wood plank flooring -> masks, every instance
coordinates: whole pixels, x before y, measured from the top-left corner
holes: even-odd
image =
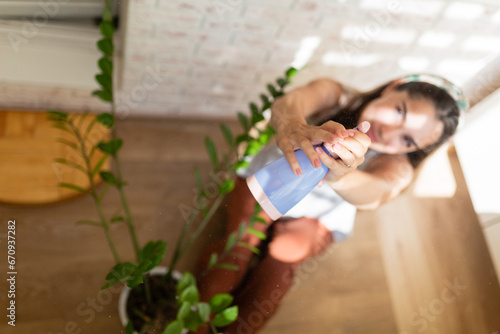
[[[483,235],[471,206],[456,157],[449,153],[458,189],[452,197],[420,197],[413,195],[413,186],[396,200],[374,211],[358,213],[354,234],[347,242],[334,245],[324,256],[305,262],[299,273],[296,286],[262,334],[302,334],[306,333],[345,334],[377,333],[384,334],[434,333],[445,334],[500,334],[500,289],[486,247]],[[5,253],[7,219],[15,219],[17,237],[16,327],[8,326],[5,314],[8,301],[6,279],[0,283],[0,306],[3,310],[0,334],[122,333],[116,305],[119,294],[101,292],[100,288],[113,261],[102,231],[94,227],[73,225],[76,220],[93,218],[95,214],[90,197],[80,197],[58,203],[40,206],[0,204],[0,247]],[[222,150],[225,144],[216,122],[186,121],[163,119],[128,119],[119,123],[119,131],[126,142],[122,153],[123,171],[129,182],[127,190],[136,222],[140,241],[162,239],[169,242],[169,257],[183,221],[178,205],[193,203],[195,182],[192,171],[195,165],[205,172],[209,170],[208,158],[204,150],[203,137],[210,135]],[[198,255],[206,244],[219,236],[221,218],[215,220],[201,239],[179,265],[180,270],[194,270]],[[129,237],[124,226],[115,225],[112,232],[123,259],[133,259]],[[106,213],[113,213],[119,199],[114,194],[107,202]],[[7,273],[6,256],[2,256],[0,268]],[[232,129],[237,129],[238,125],[230,122]],[[2,157],[8,166],[9,157]]]

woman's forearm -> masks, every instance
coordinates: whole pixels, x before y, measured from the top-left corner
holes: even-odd
[[[329,79],[317,79],[305,86],[296,89],[278,99],[273,103],[272,108],[271,124],[278,132],[285,127],[289,127],[292,123],[297,125],[306,124],[305,118],[318,111],[336,106],[342,94],[342,89],[341,85],[334,81]]]
[[[366,210],[374,209],[392,198],[392,188],[391,184],[382,178],[364,171],[356,170],[346,175],[338,181],[332,182],[326,181],[327,184],[345,200],[359,209]]]
[[[330,175],[331,179],[326,178],[325,182],[342,197],[347,201],[360,209],[374,209],[397,196],[412,182],[414,175],[414,171],[406,155],[382,155],[369,162],[364,171],[356,169],[336,180]]]

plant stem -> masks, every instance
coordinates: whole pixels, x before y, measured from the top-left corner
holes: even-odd
[[[128,202],[123,186],[123,180],[122,176],[120,160],[118,154],[114,155],[116,175],[118,182],[118,186],[117,186],[125,213],[125,220],[129,230],[137,260],[138,262],[140,259],[140,249],[138,240]],[[117,138],[116,130],[116,126],[117,125],[113,124],[111,131],[112,140]],[[111,113],[115,119],[115,109],[113,101],[111,104]]]
[[[200,224],[196,229],[184,246],[180,248],[178,255],[173,260],[171,265],[173,270],[178,261],[185,253],[191,246],[201,233],[209,222],[212,217],[222,202],[224,195],[219,194],[212,204],[212,205],[206,216],[203,219]]]
[[[166,277],[167,280],[171,278],[171,275],[180,257],[180,253],[181,247],[184,241],[184,239],[188,232],[194,220],[197,216],[198,215],[198,211],[197,210],[193,210],[188,218],[185,225],[184,226],[178,239],[177,240],[176,247],[169,266],[168,267],[168,271]]]
[[[90,161],[85,148],[85,143],[83,138],[80,133],[79,129],[74,125],[73,120],[69,120],[68,124],[76,137],[80,146],[87,171],[87,176],[89,180],[91,195],[95,202],[99,217],[100,217],[101,225],[103,227],[108,244],[110,248],[117,263],[121,263],[121,261],[111,236],[109,229],[109,225],[106,220],[105,216],[103,212],[101,202],[97,193],[95,184],[93,179],[91,166]]]
[[[149,274],[145,273],[143,273],[143,280],[146,298],[147,304],[149,308],[151,308],[153,303],[152,304],[152,299],[150,285],[149,278]]]

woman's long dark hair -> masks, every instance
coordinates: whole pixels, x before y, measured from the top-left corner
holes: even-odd
[[[409,82],[398,85],[394,89],[397,91],[403,91],[407,92],[410,98],[418,99],[421,98],[427,99],[432,102],[436,110],[436,116],[438,120],[442,121],[444,126],[442,134],[436,143],[412,152],[406,153],[414,169],[431,153],[455,133],[458,124],[460,111],[454,99],[443,89],[431,84],[423,82]],[[388,87],[390,83],[388,83],[368,92],[359,94],[353,97],[348,103],[335,113],[335,115],[329,119],[323,119],[321,123],[328,120],[332,120],[341,124],[348,128],[354,128],[358,123],[361,113],[370,102],[381,96],[384,89]]]

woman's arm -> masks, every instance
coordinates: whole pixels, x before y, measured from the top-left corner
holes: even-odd
[[[338,103],[342,95],[343,90],[341,85],[337,82],[326,78],[322,78],[313,81],[305,86],[296,89],[277,99],[273,104],[271,109],[272,111],[271,124],[279,131],[283,126],[287,126],[289,122],[295,122],[301,124],[306,124],[305,118],[318,111],[335,107]]]
[[[358,209],[367,210],[374,209],[392,199],[396,196],[409,185],[413,178],[413,168],[405,155],[382,155],[372,160],[365,171],[354,170],[339,177],[328,175],[325,181],[330,186],[342,197],[351,204],[355,205]]]
[[[276,141],[279,148],[281,149],[295,174],[300,175],[300,167],[293,152],[297,149],[302,149],[314,166],[320,164],[318,157],[314,150],[313,145],[319,144],[323,142],[333,144],[337,142],[347,135],[343,126],[337,123],[326,127],[309,126],[306,122],[306,117],[318,111],[335,107],[338,103],[342,95],[342,86],[338,83],[329,79],[319,79],[313,81],[307,85],[296,89],[280,98],[276,99],[271,108],[271,124],[276,130]]]

